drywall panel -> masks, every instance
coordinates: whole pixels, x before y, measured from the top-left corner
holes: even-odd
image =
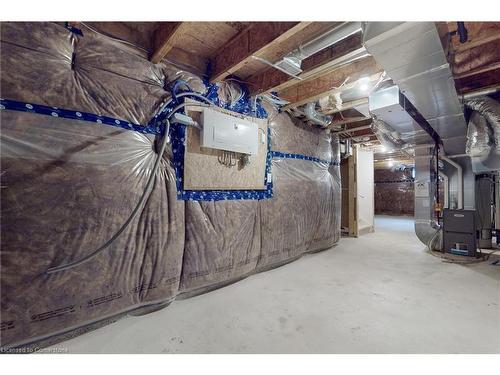
[[[357,163],[356,173],[357,189],[358,235],[361,234],[373,231],[374,221],[374,164],[373,151],[357,147],[356,148]]]
[[[240,162],[238,158],[240,154],[236,154],[235,165],[231,167],[219,163],[223,151],[210,148],[201,147],[201,133],[199,129],[192,127],[188,127],[186,143],[186,150],[184,158],[184,190],[262,190],[266,188],[265,181],[265,170],[268,145],[267,132],[267,120],[244,116],[220,109],[221,112],[236,115],[247,120],[257,123],[259,130],[259,141],[257,155],[249,155],[249,164],[245,166]],[[201,124],[201,112],[200,107],[190,107],[187,112],[194,120]]]

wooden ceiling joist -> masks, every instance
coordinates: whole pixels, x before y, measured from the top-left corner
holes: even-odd
[[[466,72],[454,75],[454,78],[458,80],[459,79],[467,78],[468,77],[475,76],[480,74],[489,72],[494,70],[498,70],[500,67],[500,62],[495,64],[494,64],[483,67],[476,69],[471,70]]]
[[[212,68],[213,70],[211,80],[213,82],[217,82],[222,80],[250,62],[253,55],[261,54],[277,45],[307,27],[312,22],[264,22],[244,30],[224,46],[220,50],[212,61]]]
[[[367,125],[365,125],[343,130],[338,131],[334,132],[340,134],[345,134],[352,133],[363,130],[371,129],[371,124]],[[338,125],[350,124],[351,123],[362,121],[369,119],[370,118],[364,117],[360,117],[358,118],[346,119],[346,121],[341,123],[334,124],[333,126]]]
[[[184,32],[186,27],[185,23],[181,22],[165,22],[160,25],[156,31],[153,36],[153,52],[151,56],[151,61],[155,64],[160,62],[174,47],[179,36]]]
[[[362,35],[357,33],[340,42],[322,50],[315,54],[303,60],[301,65],[302,71],[298,76],[301,80],[299,80],[279,70],[272,68],[266,70],[248,78],[249,86],[252,94],[274,91],[279,91],[298,83],[313,79],[318,76],[325,73],[350,61],[354,58],[362,56],[367,53],[362,44]]]
[[[460,52],[498,40],[500,37],[500,23],[496,22],[465,22],[465,26],[469,37],[465,43],[461,43],[457,34],[456,36],[457,22],[447,22],[448,31],[453,34],[451,41],[453,52]]]
[[[380,79],[383,72],[372,57],[366,57],[332,71],[313,80],[293,86],[288,89],[279,92],[280,97],[290,102],[285,108],[297,107],[307,103],[316,101],[323,97],[347,90],[354,89],[359,85],[358,79],[368,77],[369,82],[374,82]],[[349,78],[348,83],[340,87],[344,81]]]

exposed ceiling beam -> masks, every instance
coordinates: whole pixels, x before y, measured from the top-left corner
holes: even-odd
[[[332,122],[329,126],[329,128],[331,128],[342,125],[345,125],[357,122],[364,121],[370,119],[370,117],[360,116],[357,117],[347,118],[343,120]],[[343,133],[352,132],[357,130],[361,130],[370,128],[370,125],[360,127],[364,129],[355,128],[342,130],[338,133]]]
[[[369,81],[372,82],[378,81],[383,73],[372,57],[367,57],[334,70],[311,81],[300,84],[279,92],[280,96],[291,103],[284,108],[296,107],[307,103],[316,101],[325,96],[356,88],[359,83],[358,80],[363,77],[368,77]],[[340,87],[346,80],[348,78],[348,83]]]
[[[212,61],[212,69],[213,69],[211,81],[216,82],[220,81],[237,71],[251,60],[253,55],[261,54],[281,43],[308,26],[312,22],[262,22],[241,32],[227,44],[223,46]]]
[[[153,52],[150,59],[154,64],[158,63],[171,51],[179,37],[183,33],[187,27],[185,23],[181,22],[166,22],[160,24],[160,25],[153,35]]]
[[[317,76],[349,62],[356,58],[368,55],[362,44],[362,39],[361,32],[349,37],[342,41],[322,50],[315,54],[303,60],[301,66],[303,71],[297,76],[302,80],[300,81],[279,70],[272,68],[267,69],[248,78],[247,81],[250,85],[251,94],[282,90],[299,82],[312,79]]]
[[[500,67],[500,62],[495,64],[494,64],[483,67],[476,69],[471,70],[463,73],[453,75],[455,79],[462,79],[468,77],[473,76],[484,73],[499,69]]]
[[[370,142],[378,142],[378,140],[374,134],[364,134],[362,135],[351,135],[343,137],[340,138],[343,139],[351,139],[355,138],[366,137],[370,138]],[[369,141],[360,141],[363,142],[367,142]]]
[[[473,41],[459,45],[455,47],[454,52],[460,52],[465,51],[472,48],[481,46],[485,44],[500,40],[500,34],[494,34],[496,35],[491,35],[480,39],[476,39]]]
[[[500,66],[498,68],[484,72],[476,74],[476,75],[463,78],[455,78],[455,83],[458,90],[461,95],[469,92],[486,89],[492,87],[496,87],[500,82],[499,78],[500,76]]]
[[[451,39],[452,48],[454,52],[460,52],[500,39],[500,23],[496,22],[464,22],[468,32],[468,39],[465,43],[461,43],[456,33],[457,27],[457,22],[447,22],[447,26],[448,32],[453,33],[453,37]]]
[[[338,131],[335,131],[335,133],[340,134],[345,134],[363,130],[370,129],[371,129],[371,124],[369,125],[365,125],[357,127],[346,129]],[[360,118],[347,119],[350,120],[354,120],[352,121],[345,122],[342,124],[346,124],[361,121],[368,119],[369,118],[363,117],[358,117]]]

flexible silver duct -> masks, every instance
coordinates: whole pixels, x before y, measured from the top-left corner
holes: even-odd
[[[494,142],[493,138],[493,134],[487,123],[486,118],[481,115],[477,112],[473,112],[468,125],[466,148],[466,154],[472,157],[484,157],[488,155]]]
[[[389,125],[382,120],[375,118],[374,117],[371,126],[372,131],[383,146],[389,151],[401,150],[406,147],[406,142],[401,139],[401,135],[396,131]]]
[[[471,157],[473,172],[477,174],[491,172],[500,170],[500,103],[489,97],[478,97],[480,98],[469,99],[464,102],[465,107],[470,108],[472,112],[469,119],[467,133],[466,154]]]
[[[489,97],[481,97],[477,98],[465,100],[464,105],[484,117],[486,123],[476,122],[476,134],[474,131],[470,131],[472,139],[469,138],[469,131],[467,146],[471,141],[471,152],[484,152],[485,147],[486,148],[494,147],[500,153],[500,103]],[[470,129],[471,124],[469,124]]]
[[[312,103],[309,103],[304,106],[303,111],[306,117],[311,121],[321,126],[326,127],[331,124],[332,120],[332,116],[322,114],[316,111],[315,106],[316,108],[316,102]]]

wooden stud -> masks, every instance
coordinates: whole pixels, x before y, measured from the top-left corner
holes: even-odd
[[[259,24],[244,30],[235,37],[220,50],[212,61],[213,72],[211,82],[217,82],[222,80],[248,63],[252,59],[252,55],[262,54],[289,38],[309,25],[312,22],[263,22]]]

